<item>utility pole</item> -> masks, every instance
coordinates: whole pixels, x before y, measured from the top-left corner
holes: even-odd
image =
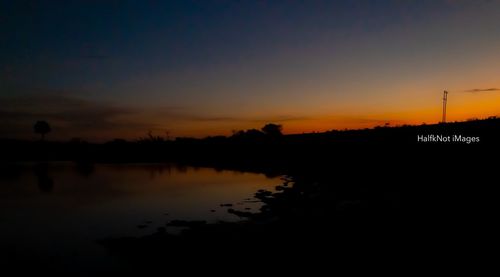
[[[443,96],[443,110],[442,119],[442,123],[446,123],[446,115],[447,99],[448,91],[445,90]]]

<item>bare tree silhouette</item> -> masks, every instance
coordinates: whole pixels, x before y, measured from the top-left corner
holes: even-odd
[[[44,121],[37,121],[34,126],[34,132],[41,135],[41,140],[44,140],[46,134],[50,132],[51,130],[51,128],[48,122]]]

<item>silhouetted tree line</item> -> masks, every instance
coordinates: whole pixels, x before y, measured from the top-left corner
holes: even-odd
[[[134,141],[115,139],[105,143],[92,143],[79,139],[73,139],[68,142],[57,142],[44,139],[46,134],[50,131],[50,125],[44,121],[40,121],[35,124],[34,130],[42,139],[40,143],[16,140],[1,140],[2,160],[61,160],[121,162],[136,161],[202,163],[258,163],[263,164],[294,159],[309,158],[314,159],[334,157],[339,153],[357,149],[365,149],[371,147],[393,148],[398,147],[431,147],[438,145],[445,147],[464,147],[465,143],[418,143],[417,135],[437,134],[444,135],[456,135],[480,137],[480,142],[466,147],[497,146],[499,141],[500,119],[494,117],[486,119],[442,124],[411,126],[407,125],[398,127],[382,126],[369,129],[349,130],[336,130],[317,133],[283,135],[281,125],[270,123],[259,129],[235,131],[229,136],[213,136],[201,138],[178,137],[174,139],[169,137],[155,136],[150,132],[147,136]]]

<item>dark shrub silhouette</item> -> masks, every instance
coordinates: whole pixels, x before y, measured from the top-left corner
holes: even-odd
[[[233,139],[242,140],[258,141],[259,140],[266,135],[262,132],[256,129],[248,129],[250,130],[245,130],[235,131],[232,136]]]
[[[44,140],[45,136],[45,134],[49,133],[51,130],[51,128],[47,121],[37,121],[34,126],[34,132],[41,135],[41,140]]]
[[[283,135],[282,134],[282,125],[270,123],[268,124],[267,124],[262,128],[262,132],[269,136],[273,136],[274,137]]]

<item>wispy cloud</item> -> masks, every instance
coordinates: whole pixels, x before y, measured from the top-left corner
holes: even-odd
[[[257,118],[250,121],[264,123],[272,122],[277,123],[289,122],[298,121],[303,121],[310,120],[313,118],[304,116],[283,115],[278,115],[280,116],[276,116]]]
[[[261,116],[248,116],[219,113],[210,113],[183,106],[170,106],[142,108],[138,106],[130,106],[118,105],[107,102],[95,101],[72,96],[68,93],[60,94],[60,91],[36,90],[37,94],[25,94],[20,96],[0,97],[0,132],[3,137],[11,137],[28,138],[34,136],[31,125],[38,120],[47,120],[52,126],[53,132],[52,137],[58,139],[67,139],[73,137],[96,140],[104,140],[122,136],[129,138],[136,138],[146,133],[150,130],[159,131],[168,129],[188,131],[185,126],[196,129],[206,127],[215,128],[222,125],[242,126],[241,128],[273,122],[278,123],[310,120],[308,117],[289,115]]]
[[[466,90],[464,92],[474,93],[485,92],[495,92],[500,91],[500,88],[478,88],[474,89]]]
[[[136,109],[127,107],[121,107],[106,103],[97,102],[68,96],[56,95],[25,95],[27,96],[9,97],[0,97],[0,133],[7,137],[28,137],[32,132],[32,124],[38,120],[48,120],[52,126],[54,131],[57,130],[57,137],[61,138],[80,137],[88,138],[105,137],[111,136],[113,132],[118,134],[135,130],[147,130],[157,127],[154,125],[134,120],[134,116],[140,112]]]
[[[265,115],[267,114],[250,115],[242,113],[229,113],[223,110],[217,111],[209,111],[186,106],[154,106],[142,107],[138,105],[119,105],[109,102],[91,100],[73,96],[71,92],[46,89],[39,89],[30,94],[25,93],[14,96],[0,96],[0,133],[2,137],[31,138],[35,136],[32,130],[34,122],[38,120],[47,120],[52,126],[51,138],[64,140],[75,137],[91,140],[107,140],[119,137],[133,139],[145,135],[149,130],[162,134],[167,130],[173,132],[177,136],[202,136],[225,133],[233,129],[259,128],[268,123],[276,123],[286,125],[290,130],[300,132],[304,127],[313,126],[317,129],[320,125],[329,126],[341,126],[350,125],[363,127],[379,125],[396,121],[359,116],[327,115],[305,115],[289,113]]]
[[[156,114],[166,119],[171,120],[195,122],[211,122],[216,123],[220,122],[235,123],[264,123],[273,122],[277,123],[281,122],[300,121],[312,119],[304,116],[288,115],[260,116],[247,116],[226,114],[222,113],[218,114],[208,114],[201,111],[198,111],[192,108],[184,107],[179,107],[171,106],[173,107],[157,108],[153,108],[152,111],[157,110]]]

